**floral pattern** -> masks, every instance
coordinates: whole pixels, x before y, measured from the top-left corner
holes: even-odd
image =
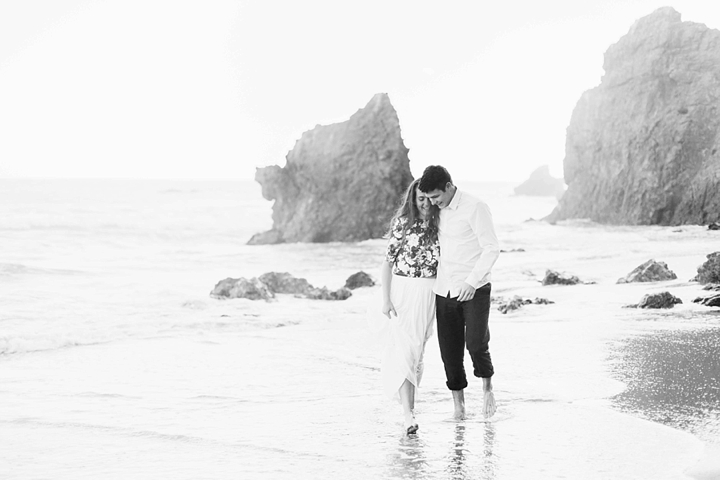
[[[415,220],[414,224],[409,227],[407,218],[401,217],[393,222],[385,259],[392,265],[392,272],[397,275],[409,277],[418,277],[427,278],[436,276],[439,256],[439,245],[437,239],[432,241],[429,234],[427,222],[420,219]],[[407,231],[404,245],[402,241],[403,230]]]

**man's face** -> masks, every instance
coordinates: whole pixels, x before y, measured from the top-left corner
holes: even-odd
[[[442,209],[448,206],[453,197],[454,193],[454,188],[452,188],[452,184],[448,183],[445,190],[436,189],[426,193],[426,197],[432,204],[437,206]]]

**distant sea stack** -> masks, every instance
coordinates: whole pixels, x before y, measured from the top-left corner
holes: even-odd
[[[273,229],[254,235],[248,244],[266,244],[296,242],[356,241],[381,237],[385,232],[402,193],[413,180],[409,167],[408,151],[402,139],[398,117],[386,94],[376,94],[365,107],[359,110],[345,122],[323,126],[319,125],[303,134],[286,157],[286,167],[272,166],[257,169],[255,178],[261,185],[264,198],[275,201],[273,208]]]
[[[559,198],[564,194],[564,183],[563,179],[556,178],[551,176],[548,164],[538,168],[532,172],[527,180],[514,189],[515,195],[538,196],[552,196]]]
[[[583,93],[575,108],[567,131],[564,178],[568,188],[548,220],[553,221],[571,218],[587,218],[601,223],[647,225],[707,224],[720,220],[720,32],[701,24],[681,21],[681,14],[669,7],[664,7],[637,21],[626,35],[605,52],[604,73],[600,86]]]

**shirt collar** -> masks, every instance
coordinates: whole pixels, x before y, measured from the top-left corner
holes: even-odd
[[[456,190],[454,195],[451,201],[446,208],[448,208],[452,210],[456,210],[458,208],[460,200],[461,194],[460,190],[456,188]]]

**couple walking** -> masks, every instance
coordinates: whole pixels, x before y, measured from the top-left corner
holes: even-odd
[[[491,286],[490,271],[500,253],[490,211],[485,203],[457,189],[446,169],[441,166],[428,166],[421,178],[412,182],[404,196],[402,204],[392,220],[386,257],[381,268],[383,300],[382,312],[391,320],[390,336],[383,358],[381,371],[384,391],[390,397],[398,395],[404,411],[404,426],[408,434],[414,434],[419,429],[414,414],[415,392],[422,378],[425,342],[431,337],[434,320],[437,316],[437,333],[448,386],[454,401],[454,417],[460,420],[465,418],[464,390],[468,384],[464,367],[465,346],[471,356],[474,376],[482,378],[484,395],[483,415],[491,417],[496,409],[491,380],[494,371],[488,347],[490,336],[488,325]]]

